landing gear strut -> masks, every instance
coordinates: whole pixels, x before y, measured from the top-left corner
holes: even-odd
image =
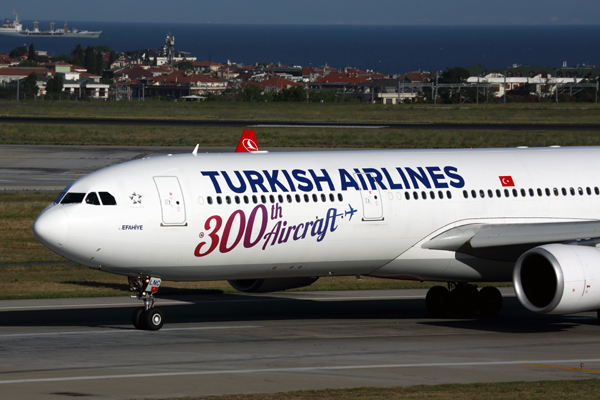
[[[426,298],[426,307],[429,313],[434,316],[439,317],[443,316],[449,312],[454,315],[472,315],[477,311],[484,315],[490,316],[495,315],[501,310],[502,304],[502,297],[500,291],[494,287],[485,287],[480,290],[478,290],[476,285],[465,283],[448,283],[448,289],[442,286],[436,286],[431,288],[428,292]]]
[[[132,316],[132,321],[135,328],[142,330],[159,330],[163,325],[164,316],[161,310],[154,307],[155,300],[154,295],[157,291],[161,282],[161,278],[151,277],[141,277],[128,277],[130,290],[137,292],[137,295],[132,295],[131,298],[136,298],[144,302],[144,306],[136,309]]]

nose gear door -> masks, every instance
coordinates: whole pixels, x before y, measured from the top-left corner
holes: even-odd
[[[155,184],[157,188],[161,205],[163,226],[182,225],[186,225],[186,214],[184,200],[180,184],[177,177],[171,176],[167,176],[165,177],[154,177]]]

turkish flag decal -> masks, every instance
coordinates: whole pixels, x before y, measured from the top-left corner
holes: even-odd
[[[500,176],[499,178],[503,187],[514,186],[515,186],[513,179],[511,176]]]

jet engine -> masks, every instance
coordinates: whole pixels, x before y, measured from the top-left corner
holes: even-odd
[[[550,244],[534,248],[526,252],[517,260],[513,273],[513,281],[516,294],[521,304],[529,310],[540,313],[565,314],[600,309],[600,250],[595,247],[586,246],[555,244]]]
[[[301,277],[299,278],[280,278],[256,279],[228,280],[228,283],[235,289],[242,292],[251,293],[265,293],[269,292],[280,291],[308,286],[315,282],[319,277]]]

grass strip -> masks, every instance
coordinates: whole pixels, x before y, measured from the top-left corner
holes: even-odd
[[[334,400],[338,399],[349,400],[392,400],[396,399],[409,400],[450,400],[459,399],[463,400],[476,399],[496,400],[529,399],[597,399],[600,388],[600,379],[578,379],[576,380],[542,381],[534,382],[511,382],[489,383],[426,385],[421,385],[405,387],[386,387],[382,388],[366,387],[347,389],[333,389],[296,391],[283,393],[243,394],[233,395],[166,398],[162,400],[316,400],[323,399]]]
[[[227,120],[283,121],[308,122],[419,123],[594,123],[600,123],[600,105],[595,103],[537,103],[533,104],[521,103],[495,104],[443,105],[423,104],[384,105],[361,103],[256,103],[213,102],[195,103],[148,101],[143,102],[135,100],[118,102],[46,101],[34,101],[22,102],[6,101],[0,102],[0,114],[5,116],[42,117],[119,118]]]
[[[261,128],[256,130],[260,147],[288,147],[405,149],[428,148],[478,148],[526,146],[533,147],[544,147],[553,145],[566,146],[587,146],[600,144],[600,131],[583,131],[563,132],[557,131],[465,130],[422,130],[304,128]],[[179,127],[175,129],[163,126],[64,125],[52,124],[0,124],[0,144],[55,145],[164,146],[194,146],[198,143],[202,146],[234,146],[238,141],[241,134],[241,128],[223,127]]]

